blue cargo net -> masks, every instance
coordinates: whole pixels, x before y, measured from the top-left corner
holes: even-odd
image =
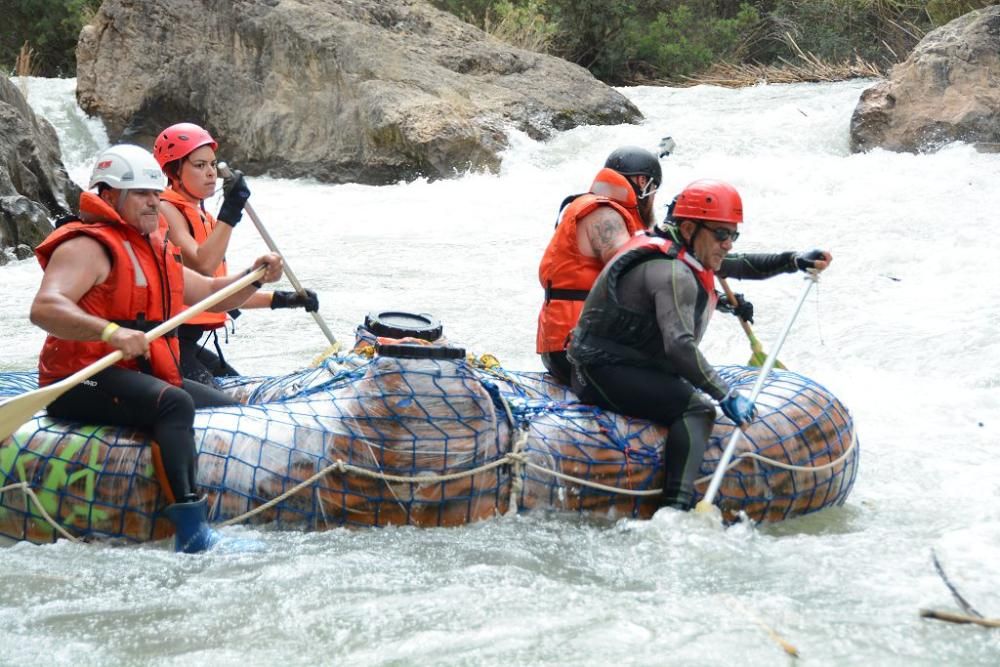
[[[408,358],[378,354],[364,336],[352,352],[325,359],[319,366],[276,378],[231,378],[222,385],[243,404],[198,411],[195,424],[201,490],[209,496],[211,522],[272,524],[279,528],[318,530],[340,526],[454,526],[511,512],[550,509],[647,518],[656,510],[663,477],[664,426],[580,404],[572,393],[543,374],[506,371],[494,358]],[[0,535],[44,543],[62,537],[143,541],[168,537],[173,527],[159,513],[165,502],[154,472],[147,435],[130,429],[86,426],[36,417],[0,446]],[[725,476],[717,498],[727,520],[734,520],[741,512],[755,521],[776,521],[844,503],[857,475],[858,455],[852,419],[846,408],[824,388],[799,374],[773,370],[757,402],[759,414]],[[734,425],[720,416],[702,464],[698,493],[703,493]],[[723,377],[737,388],[753,384],[756,368],[720,367]],[[28,374],[0,374],[0,395],[19,394]]]

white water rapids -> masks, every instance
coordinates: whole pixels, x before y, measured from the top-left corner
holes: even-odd
[[[662,510],[650,521],[600,521],[574,515],[528,515],[451,529],[400,528],[303,533],[229,528],[224,532],[263,539],[264,553],[176,555],[163,543],[129,547],[64,543],[0,547],[0,665],[103,665],[775,665],[790,661],[763,625],[795,645],[807,665],[1000,665],[1000,631],[921,620],[920,608],[958,609],[931,563],[932,548],[957,588],[986,616],[1000,617],[1000,296],[997,286],[1000,233],[996,226],[1000,158],[957,143],[931,155],[847,152],[849,117],[866,82],[723,88],[623,88],[647,118],[640,126],[578,127],[541,144],[515,132],[499,174],[375,187],[251,177],[252,203],[300,280],[320,293],[322,316],[347,343],[368,311],[394,309],[431,313],[441,320],[450,339],[478,353],[492,352],[511,370],[541,369],[534,354],[535,319],[541,296],[535,273],[563,196],[585,190],[608,152],[622,143],[654,147],[666,133],[677,141],[677,152],[666,159],[656,218],[679,189],[699,176],[730,180],[742,193],[747,220],[737,251],[827,248],[836,256],[796,323],[780,357],[785,364],[825,385],[853,411],[862,446],[858,479],[846,506],[778,525],[721,529],[694,515]],[[229,361],[246,374],[283,374],[307,365],[327,344],[315,322],[300,311],[245,312],[226,348]],[[85,118],[75,105],[73,80],[29,79],[29,103],[56,126],[71,175],[84,186],[95,152],[108,143],[100,123]],[[33,259],[0,268],[0,369],[32,369],[44,336],[26,318],[41,272]],[[736,284],[756,306],[756,333],[768,351],[803,285],[795,276],[780,276],[767,282]],[[745,363],[750,349],[735,319],[717,315],[703,345],[711,362]],[[229,248],[230,266],[239,270],[266,249],[246,217]]]

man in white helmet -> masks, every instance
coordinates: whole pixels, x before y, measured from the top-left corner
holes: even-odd
[[[48,412],[54,418],[135,427],[151,431],[155,468],[169,505],[164,512],[176,526],[175,549],[192,553],[207,549],[218,539],[207,523],[206,500],[198,497],[193,422],[195,408],[234,404],[229,395],[181,377],[177,337],[172,333],[148,343],[144,333],[241,277],[206,277],[182,266],[179,251],[166,238],[158,215],[159,197],[167,182],[153,155],[138,146],[118,145],[99,154],[88,186],[98,191],[82,193],[79,219],[60,225],[35,251],[45,273],[31,308],[31,321],[48,332],[39,360],[39,385],[55,383],[118,349],[125,359],[71,389],[49,405]],[[277,253],[259,257],[253,266],[266,266],[265,283],[280,279],[283,265]],[[213,307],[220,312],[237,307],[261,286],[256,282]]]

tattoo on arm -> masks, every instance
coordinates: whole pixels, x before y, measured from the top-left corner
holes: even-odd
[[[588,238],[594,251],[603,261],[607,261],[621,245],[628,241],[628,232],[618,217],[605,216],[593,222],[588,228]]]

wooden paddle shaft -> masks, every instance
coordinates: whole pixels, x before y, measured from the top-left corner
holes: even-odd
[[[116,363],[120,361],[124,356],[120,350],[116,350],[60,381],[0,402],[0,440],[4,440],[35,414],[70,389]],[[266,274],[266,266],[261,266],[207,297],[145,333],[147,341],[151,342],[205,311],[243,289]]]
[[[250,204],[246,202],[244,209],[254,224],[258,232],[270,250],[281,255],[273,239]],[[331,345],[336,345],[337,342],[333,334],[319,313],[314,311],[310,313]],[[284,271],[289,281],[297,292],[301,295],[305,294],[304,288],[282,254],[284,262]],[[218,167],[219,172],[225,179],[233,174],[225,162],[219,162]]]
[[[739,305],[738,301],[734,293],[731,289],[726,279],[720,276],[718,279],[731,306],[735,308]],[[737,318],[748,337],[753,337],[752,329],[747,321],[737,315]]]

